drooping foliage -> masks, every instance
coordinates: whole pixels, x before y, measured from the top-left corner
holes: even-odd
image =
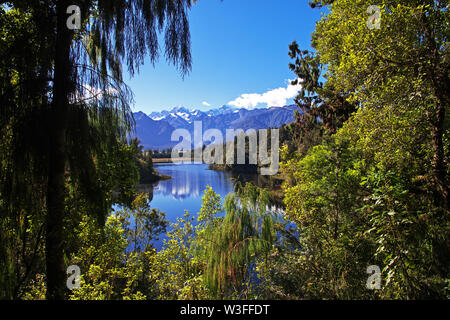
[[[90,204],[85,208],[97,217],[102,226],[110,204],[108,194],[112,191],[107,189],[102,180],[101,166],[106,163],[105,157],[116,157],[134,125],[131,113],[132,94],[122,79],[121,66],[124,61],[132,75],[137,71],[148,54],[153,63],[159,56],[158,33],[164,33],[164,56],[185,74],[191,68],[190,39],[187,13],[192,1],[83,1],[79,3],[81,18],[81,29],[69,30],[66,24],[68,17],[66,10],[73,3],[69,1],[24,1],[2,2],[0,10],[1,53],[1,98],[2,182],[1,198],[6,203],[2,208],[2,215],[7,217],[6,224],[20,216],[25,204],[34,208],[27,213],[45,224],[45,249],[48,289],[48,298],[64,298],[64,230],[63,221],[67,214],[64,203],[67,193],[75,190],[84,196]],[[12,261],[9,256],[8,249],[3,249],[5,260]],[[28,278],[30,270],[25,270],[24,277]],[[13,267],[8,267],[4,274],[10,273]],[[17,294],[8,292],[6,296],[11,297]],[[19,288],[24,280],[18,280]],[[5,224],[5,228],[16,228]]]
[[[448,1],[390,0],[376,2],[381,14],[380,28],[368,27],[374,23],[366,9],[374,4],[368,0],[310,0],[311,7],[327,7],[312,36],[312,51],[302,51],[294,41],[289,47],[291,69],[304,87],[295,101],[300,107],[296,122],[280,129],[282,162],[280,176],[284,181],[282,192],[284,205],[283,220],[269,208],[270,198],[267,190],[237,183],[237,192],[226,197],[223,206],[221,197],[208,187],[197,219],[187,213],[168,227],[163,213],[149,205],[147,195],[136,195],[132,187],[137,181],[145,155],[137,140],[125,141],[133,124],[128,111],[132,98],[120,74],[123,61],[134,74],[147,53],[153,63],[158,57],[158,31],[165,32],[165,56],[185,73],[190,67],[189,42],[186,14],[191,1],[86,1],[81,5],[82,28],[75,32],[61,29],[65,1],[18,2],[0,8],[0,116],[0,298],[60,298],[59,276],[49,281],[48,266],[76,263],[82,270],[81,288],[71,292],[70,299],[216,299],[220,298],[315,299],[449,299],[450,233],[448,205],[449,109]],[[381,270],[379,288],[368,287],[369,269],[374,266]],[[162,248],[156,251],[151,242],[168,229]],[[129,206],[106,217],[112,201]],[[60,233],[61,237],[48,237],[48,222]],[[49,220],[49,212],[65,214]]]
[[[268,204],[269,197],[267,192],[248,183],[238,191],[238,199],[235,194],[230,194],[226,197],[224,206],[225,216],[216,218],[210,215],[201,215],[199,221],[207,221],[198,236],[197,255],[202,258],[205,264],[205,281],[207,286],[216,297],[220,298],[229,297],[235,294],[237,298],[243,298],[248,292],[246,287],[251,278],[253,265],[258,257],[269,252],[275,242],[274,218],[268,209]],[[216,215],[220,209],[213,205],[213,211]],[[206,199],[215,199],[214,194],[210,194]],[[208,206],[208,201],[204,201],[204,205]],[[203,216],[209,217],[205,220]],[[211,193],[212,189],[207,191]]]

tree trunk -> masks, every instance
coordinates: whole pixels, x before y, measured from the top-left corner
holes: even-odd
[[[66,13],[67,5],[66,1],[58,1],[56,9],[57,21],[54,73],[53,96],[49,122],[52,127],[50,133],[49,173],[48,178],[46,229],[46,266],[47,288],[47,299],[64,299],[65,295],[65,286],[66,272],[64,268],[63,235],[64,200],[65,198],[65,173],[66,161],[65,138],[67,122],[67,116],[69,100],[69,94],[71,91],[71,76],[72,72],[70,56],[70,48],[72,36],[71,31],[67,28],[66,23],[67,16]]]
[[[448,82],[448,62],[442,61],[440,54],[440,48],[435,39],[435,33],[433,21],[431,21],[424,13],[421,18],[424,27],[425,41],[428,54],[426,61],[431,61],[431,66],[424,65],[433,86],[435,99],[436,103],[435,114],[431,116],[432,141],[433,153],[433,175],[437,185],[438,190],[434,197],[435,206],[442,207],[445,213],[449,213],[449,192],[447,184],[447,164],[445,158],[443,142],[445,115],[449,106],[450,100],[449,96],[450,86]],[[429,5],[433,7],[435,2],[429,1]]]
[[[436,107],[435,121],[432,126],[432,133],[433,157],[433,171],[439,190],[437,198],[435,202],[439,203],[442,206],[446,213],[448,213],[449,207],[449,202],[448,187],[446,181],[447,180],[446,175],[447,172],[444,153],[443,140],[444,123],[445,115],[446,108],[445,103],[440,102]]]

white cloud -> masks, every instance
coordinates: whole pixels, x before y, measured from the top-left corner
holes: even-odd
[[[212,105],[208,103],[209,102],[204,101],[203,100],[202,105],[209,107]]]
[[[284,106],[287,104],[287,100],[296,97],[298,93],[301,88],[300,84],[295,85],[291,85],[291,80],[288,80],[288,84],[286,88],[282,87],[276,89],[270,90],[262,94],[255,93],[247,94],[243,94],[235,100],[228,102],[228,105],[234,106],[240,108],[253,108],[261,104],[265,104],[269,107],[278,106]]]
[[[77,103],[83,101],[85,102],[94,99],[102,99],[104,95],[115,96],[120,92],[116,89],[111,87],[109,87],[104,90],[85,84],[82,85],[83,90],[81,91],[76,91],[75,96],[72,100],[72,102]]]

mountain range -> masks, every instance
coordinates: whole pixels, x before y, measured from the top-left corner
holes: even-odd
[[[299,109],[294,105],[290,105],[282,107],[259,108],[253,109],[238,108],[225,105],[219,108],[206,111],[194,110],[190,110],[184,107],[175,107],[168,111],[153,112],[148,115],[141,111],[134,113],[136,125],[136,135],[145,149],[165,149],[173,147],[179,141],[171,141],[172,132],[176,129],[187,129],[192,134],[194,130],[194,121],[202,121],[203,132],[209,129],[219,129],[225,138],[226,129],[241,129],[245,130],[252,129],[259,130],[257,129],[277,128],[283,125],[294,121],[294,111]]]

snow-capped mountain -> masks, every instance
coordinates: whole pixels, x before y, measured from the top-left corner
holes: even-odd
[[[294,105],[280,107],[250,109],[240,109],[230,106],[224,105],[222,107],[205,111],[194,109],[190,110],[181,106],[159,112],[153,112],[148,115],[142,112],[134,113],[136,124],[136,135],[140,140],[145,149],[163,149],[172,147],[179,142],[171,142],[171,135],[174,130],[182,128],[187,130],[192,133],[194,126],[194,121],[201,121],[203,132],[209,129],[219,129],[225,138],[226,129],[256,129],[277,128],[284,124],[294,121],[294,111],[298,108]]]
[[[206,117],[210,117],[222,115],[237,112],[239,109],[234,107],[225,105],[220,108],[213,109],[206,111],[202,111],[195,109],[190,110],[186,108],[181,106],[175,107],[168,111],[164,110],[160,112],[153,112],[147,116],[156,121],[165,120],[172,124],[176,127],[185,122],[190,123],[204,119]]]

